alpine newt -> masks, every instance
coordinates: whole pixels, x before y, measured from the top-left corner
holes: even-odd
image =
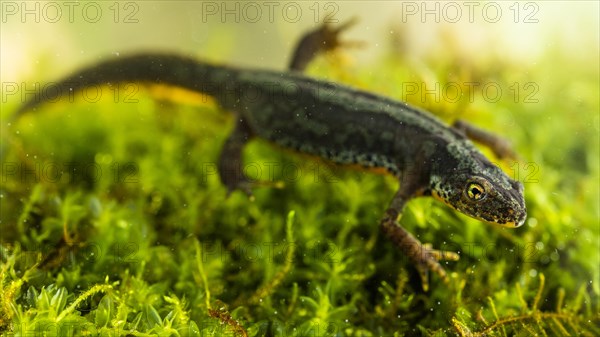
[[[223,147],[218,164],[220,178],[229,191],[241,190],[250,195],[253,184],[246,176],[235,174],[242,163],[242,148],[252,137],[259,137],[282,147],[317,156],[338,164],[357,165],[393,175],[399,180],[400,186],[380,222],[380,228],[415,264],[421,277],[424,289],[428,288],[428,271],[434,271],[447,283],[448,277],[438,260],[458,260],[458,253],[437,251],[423,244],[399,224],[406,203],[416,197],[431,196],[456,210],[479,220],[510,227],[520,227],[526,219],[523,184],[512,179],[480,153],[470,140],[476,141],[491,148],[499,158],[513,155],[505,140],[462,121],[449,126],[427,112],[393,99],[345,86],[307,77],[300,73],[318,53],[340,46],[338,34],[347,24],[337,29],[325,25],[305,35],[298,45],[287,72],[237,68],[205,63],[189,57],[167,54],[151,53],[115,58],[81,70],[47,88],[46,95],[40,95],[24,104],[15,116],[31,111],[45,101],[52,101],[63,95],[89,86],[130,82],[148,82],[175,86],[212,96],[221,108],[235,114],[236,126]]]

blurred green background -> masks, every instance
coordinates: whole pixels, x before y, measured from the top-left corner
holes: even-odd
[[[600,184],[599,3],[587,1],[525,2],[401,2],[379,1],[316,2],[107,1],[87,2],[3,1],[0,40],[2,163],[0,237],[2,263],[0,331],[7,336],[33,331],[57,335],[218,335],[321,336],[461,335],[600,334]],[[431,200],[412,200],[401,223],[433,247],[460,250],[462,259],[445,267],[453,276],[449,286],[432,277],[432,289],[426,294],[420,287],[414,268],[379,232],[377,223],[396,187],[394,180],[333,168],[253,142],[245,153],[247,163],[277,162],[300,168],[304,174],[281,189],[258,189],[254,203],[236,193],[228,199],[216,176],[206,176],[202,165],[216,161],[221,144],[232,126],[230,117],[195,97],[174,90],[140,87],[135,105],[118,98],[108,88],[98,101],[54,102],[12,124],[8,119],[30,92],[75,70],[110,57],[146,51],[168,51],[228,65],[284,70],[298,38],[327,19],[337,25],[355,17],[359,21],[342,35],[342,40],[363,42],[360,47],[343,49],[314,61],[307,74],[358,87],[425,108],[448,122],[460,117],[511,140],[520,157],[518,162],[499,162],[502,168],[524,183],[529,215],[526,225],[516,230],[497,228],[460,215]],[[40,169],[67,162],[101,168],[102,176],[64,174],[59,182],[38,176]],[[270,243],[277,243],[271,255],[266,253]]]

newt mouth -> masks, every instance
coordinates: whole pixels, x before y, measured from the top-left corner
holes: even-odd
[[[503,226],[513,228],[517,228],[522,226],[524,224],[524,220],[517,222],[508,222],[504,224],[501,225]]]
[[[526,219],[527,217],[525,212],[521,218],[520,216],[520,218],[514,225],[515,229],[517,227],[522,227],[520,226],[524,225]]]
[[[512,221],[508,221],[504,223],[501,223],[502,226],[513,228],[517,228],[522,226],[525,222],[527,215],[526,211],[523,212],[518,214],[518,216]],[[512,215],[516,212],[512,209],[508,212]]]

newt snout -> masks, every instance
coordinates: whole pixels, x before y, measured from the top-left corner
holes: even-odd
[[[432,195],[437,199],[457,210],[469,216],[486,222],[513,228],[522,226],[526,220],[527,214],[524,198],[524,188],[521,183],[510,178],[496,166],[489,166],[481,170],[478,165],[474,165],[475,170],[467,172],[432,176]]]
[[[511,181],[511,185],[513,186],[513,190],[509,191],[510,197],[514,206],[500,211],[505,214],[507,219],[513,219],[499,224],[508,227],[516,228],[521,226],[524,224],[527,217],[527,211],[525,202],[524,197],[524,187],[522,183],[518,181]]]

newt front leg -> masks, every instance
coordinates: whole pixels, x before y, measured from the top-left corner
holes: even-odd
[[[399,224],[406,203],[415,196],[415,190],[409,182],[404,182],[393,198],[380,223],[380,228],[385,235],[401,249],[402,253],[411,259],[418,271],[421,278],[423,288],[426,292],[429,287],[428,277],[429,271],[435,272],[445,283],[449,282],[448,276],[443,268],[438,261],[443,260],[448,260],[455,261],[459,259],[459,255],[453,252],[448,252],[431,249],[429,245],[424,245],[410,233]]]

